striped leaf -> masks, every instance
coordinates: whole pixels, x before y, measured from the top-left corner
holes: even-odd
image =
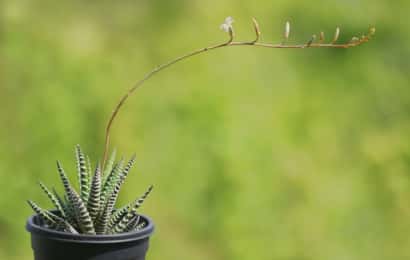
[[[98,215],[100,208],[100,203],[101,183],[101,170],[100,165],[97,165],[92,181],[91,186],[87,208],[93,221],[95,220]]]
[[[127,225],[124,231],[125,232],[129,232],[137,229],[138,224],[139,226],[140,216],[136,215],[138,216],[134,216]]]
[[[56,199],[57,199],[59,203],[62,206],[63,210],[66,203],[65,202],[60,196],[57,192],[53,186],[52,191],[52,192]],[[64,212],[66,213],[65,209]]]
[[[152,191],[153,189],[153,185],[150,185],[146,192],[139,198],[134,201],[133,206],[133,210],[136,211],[137,211],[138,208],[140,208],[145,200],[149,195]]]
[[[90,176],[89,178],[91,178],[92,174],[93,174],[92,171],[91,161],[89,156],[87,154],[86,159],[87,157],[87,175]]]
[[[48,215],[57,223],[57,228],[55,229],[75,234],[78,234],[78,232],[69,222],[64,219],[56,215],[49,211],[47,211]]]
[[[117,163],[115,165],[108,176],[107,176],[105,181],[103,183],[101,194],[101,200],[104,205],[106,204],[106,202],[107,198],[112,191],[114,187],[116,182],[119,180],[123,165],[123,159],[122,159]]]
[[[64,195],[65,200],[64,209],[66,213],[67,219],[68,222],[75,227],[77,227],[79,226],[77,222],[76,215],[74,208],[74,207],[70,201],[68,197],[68,195]]]
[[[124,183],[125,180],[128,175],[128,174],[130,170],[134,164],[135,162],[135,158],[136,158],[134,154],[131,158],[122,172],[120,176],[120,180],[121,184]]]
[[[116,234],[124,232],[128,226],[131,221],[137,216],[135,211],[132,210],[128,212],[127,213],[110,231],[110,233]]]
[[[77,144],[76,149],[77,170],[79,179],[80,191],[81,197],[83,201],[87,201],[88,200],[89,192],[89,180],[90,178],[88,173],[88,169],[87,169],[85,156],[82,151],[80,146],[78,145]]]
[[[108,198],[103,210],[97,222],[96,229],[97,234],[103,234],[106,232],[111,215],[118,196],[119,191],[121,186],[120,182],[117,182],[111,194]]]
[[[43,221],[48,227],[52,229],[56,229],[57,228],[57,224],[48,213],[37,205],[37,204],[30,200],[27,201],[27,202],[36,214],[38,214]]]
[[[61,215],[61,216],[65,217],[65,212],[60,202],[56,196],[51,192],[49,190],[42,182],[39,182],[39,184],[41,188],[46,194],[56,208],[59,212]]]
[[[110,221],[113,210],[121,187],[125,180],[128,175],[129,172],[135,161],[135,156],[133,156],[130,160],[127,165],[124,169],[119,176],[119,177],[114,183],[114,187],[111,192],[109,196],[108,196],[104,205],[104,209],[97,222],[96,228],[98,234],[100,232],[105,233],[108,228],[109,221]]]
[[[68,197],[74,209],[76,219],[78,224],[81,231],[81,233],[88,234],[95,234],[95,232],[93,222],[87,209],[84,203],[81,198],[76,192],[75,190],[70,187],[69,194],[68,192]]]
[[[113,169],[114,164],[116,157],[116,150],[114,149],[109,158],[104,166],[103,181],[103,183],[105,183],[107,179],[108,175],[109,176]]]
[[[134,230],[137,231],[142,229],[146,226],[146,222],[142,222],[138,224],[137,225]]]
[[[68,178],[63,168],[62,167],[61,163],[58,160],[57,162],[57,166],[60,177],[62,181],[65,192],[66,195],[68,196],[70,189],[71,186]]]
[[[117,222],[111,230],[115,233],[121,233],[125,231],[126,231],[128,225],[137,214],[137,209],[140,208],[140,207],[151,192],[153,190],[153,186],[151,185],[145,193],[133,203],[133,205],[128,212],[128,213],[123,216],[119,222]]]
[[[111,217],[109,221],[108,228],[109,229],[111,229],[120,222],[120,221],[129,211],[131,207],[131,204],[129,204],[121,208],[116,210],[113,212]]]
[[[31,206],[34,211],[38,214],[43,221],[49,228],[61,231],[69,232],[70,233],[78,234],[74,227],[73,227],[65,220],[49,211],[44,210],[32,201],[28,200],[29,205]]]
[[[77,227],[77,223],[76,223],[74,211],[71,205],[68,201],[68,199],[67,199],[64,201],[58,194],[53,187],[52,191],[54,195],[57,199],[62,207],[64,212],[64,217],[67,221],[68,222],[75,227]]]

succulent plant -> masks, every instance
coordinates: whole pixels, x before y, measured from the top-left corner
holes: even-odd
[[[41,224],[48,228],[69,233],[94,235],[99,234],[114,234],[138,230],[144,227],[145,223],[136,212],[151,192],[153,188],[152,184],[144,194],[136,199],[135,201],[117,209],[115,206],[119,192],[135,161],[135,155],[124,166],[124,160],[122,159],[116,162],[116,155],[115,150],[107,161],[103,170],[99,162],[92,173],[90,159],[82,151],[78,144],[75,149],[79,184],[79,193],[74,189],[67,176],[60,162],[57,161],[57,168],[64,187],[64,195],[60,196],[54,189],[50,190],[43,183],[39,182],[40,187],[51,201],[56,210],[47,210],[40,208],[37,204],[28,199],[28,203],[41,220]]]

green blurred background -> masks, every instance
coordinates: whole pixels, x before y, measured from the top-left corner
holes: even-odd
[[[238,39],[253,39],[251,16],[258,17],[264,42],[280,41],[285,21],[292,22],[292,41],[305,41],[320,30],[331,36],[336,26],[342,27],[341,39],[350,39],[355,33],[365,33],[371,24],[377,27],[376,37],[370,43],[348,50],[326,49],[284,50],[243,47],[220,49],[186,61],[160,74],[136,92],[121,112],[112,132],[112,146],[125,156],[137,153],[138,162],[121,194],[120,204],[142,193],[149,184],[155,184],[155,191],[141,211],[154,219],[157,228],[150,247],[148,259],[232,260],[236,259],[309,260],[347,260],[410,259],[410,38],[409,1],[289,1],[151,0],[129,1],[55,1],[3,0],[0,4],[0,191],[0,259],[31,259],[29,235],[24,228],[26,218],[32,213],[25,201],[29,197],[45,207],[51,206],[36,184],[37,179],[61,189],[54,161],[60,159],[74,179],[74,146],[78,143],[96,160],[101,157],[105,124],[112,109],[123,92],[153,67],[191,50],[223,41],[227,35],[218,28],[226,16],[234,16]]]

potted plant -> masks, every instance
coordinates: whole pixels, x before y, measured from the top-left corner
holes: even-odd
[[[103,173],[99,163],[93,171],[89,158],[85,156],[78,144],[76,150],[76,157],[80,191],[78,192],[74,189],[60,162],[57,161],[57,167],[64,189],[63,197],[54,190],[49,190],[42,182],[38,184],[51,201],[56,209],[51,212],[43,209],[31,200],[27,201],[36,214],[27,221],[27,229],[32,233],[32,243],[36,259],[95,259],[132,259],[144,259],[148,246],[148,240],[154,229],[152,221],[148,217],[137,214],[137,210],[152,191],[153,186],[149,187],[147,191],[133,202],[119,208],[114,207],[120,190],[134,163],[136,157],[132,157],[125,166],[123,159],[115,162],[115,151],[107,163]]]
[[[55,210],[45,210],[29,199],[29,204],[36,214],[30,217],[27,222],[27,229],[31,234],[32,246],[36,260],[90,259],[99,260],[107,259],[130,260],[144,260],[148,248],[149,238],[153,233],[154,225],[149,217],[139,214],[137,211],[153,189],[152,185],[139,197],[129,204],[116,208],[116,202],[120,189],[129,173],[135,160],[135,155],[125,164],[123,159],[116,161],[116,155],[115,150],[108,159],[110,132],[111,127],[118,113],[131,94],[146,81],[157,73],[178,62],[208,51],[231,46],[249,46],[271,48],[346,48],[357,46],[368,41],[375,32],[375,28],[370,28],[369,33],[360,37],[354,37],[347,43],[337,43],[341,29],[337,28],[331,42],[325,42],[325,35],[321,31],[318,38],[315,34],[308,42],[301,44],[289,44],[290,28],[289,21],[285,26],[283,41],[277,44],[259,42],[261,33],[257,20],[252,19],[256,37],[250,41],[234,41],[233,19],[228,16],[220,28],[227,33],[229,37],[227,41],[191,52],[159,66],[151,71],[127,91],[117,104],[106,126],[104,154],[103,152],[102,163],[97,163],[93,169],[89,157],[84,154],[79,145],[75,148],[79,186],[79,193],[74,189],[60,162],[57,162],[57,167],[64,189],[64,194],[60,195],[54,189],[50,190],[43,183],[39,183],[41,188],[55,206]]]

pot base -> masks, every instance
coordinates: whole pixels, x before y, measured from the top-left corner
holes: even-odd
[[[37,214],[29,218],[26,228],[31,234],[31,242],[34,253],[34,260],[144,260],[149,246],[149,238],[152,234],[154,229],[153,223],[148,217],[140,216],[147,223],[146,227],[138,231],[112,235],[79,235],[56,231],[43,227],[39,223],[39,219]]]

